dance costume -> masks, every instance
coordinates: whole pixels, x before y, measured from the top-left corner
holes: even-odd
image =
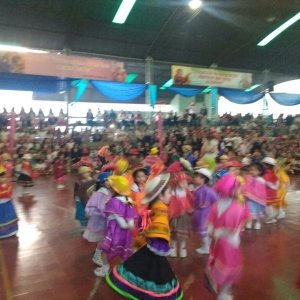
[[[62,183],[66,182],[67,179],[66,174],[66,166],[64,162],[59,159],[57,159],[54,163],[53,174],[54,172],[54,181],[58,183]]]
[[[18,220],[12,201],[12,186],[9,181],[8,183],[1,184],[0,187],[0,239],[8,237],[15,235],[18,231]]]
[[[173,272],[169,263],[166,257],[170,250],[169,241],[170,243],[170,230],[168,220],[168,209],[165,204],[158,202],[153,205],[150,212],[146,216],[149,220],[144,233],[147,243],[122,264],[115,267],[106,277],[107,283],[117,292],[126,298],[137,300],[141,299],[146,300],[158,299],[163,300],[179,300],[183,298],[183,293],[179,285],[178,280]]]
[[[30,187],[34,186],[34,184],[33,180],[35,177],[34,173],[31,167],[30,163],[24,162],[23,162],[21,166],[20,174],[17,180],[17,184],[18,184],[24,187]]]
[[[249,175],[248,174],[245,178],[245,186],[243,190],[243,193],[245,197],[251,213],[252,217],[254,220],[258,220],[265,217],[266,211],[265,213],[266,207],[266,201],[267,197],[266,192],[266,185],[265,180],[261,177],[253,177]]]
[[[281,166],[279,170],[276,172],[276,176],[277,176],[280,182],[279,185],[277,192],[277,194],[279,201],[278,205],[275,205],[275,208],[281,209],[287,207],[287,203],[285,198],[287,194],[290,181],[290,179],[286,172],[286,169],[290,167],[287,167]]]
[[[193,217],[193,222],[194,228],[197,232],[198,236],[202,239],[207,237],[207,220],[210,210],[211,206],[218,200],[217,193],[212,188],[207,185],[203,185],[205,186],[196,187],[194,191],[194,196],[195,200],[194,205],[194,209],[195,209]]]
[[[109,190],[107,188],[101,187],[98,191],[94,192],[88,201],[85,208],[85,212],[89,217],[87,226],[84,232],[83,237],[90,242],[101,242],[105,238],[107,223],[107,219],[104,212],[106,205],[111,197]]]
[[[123,196],[117,196],[110,199],[106,206],[104,211],[108,221],[106,233],[106,236],[101,245],[101,250],[107,253],[108,261],[115,257],[119,257],[123,260],[126,260],[132,253],[131,245],[132,243],[132,235],[130,230],[121,228],[118,221],[120,218],[124,220],[128,223],[132,222],[132,226],[136,217],[136,213],[134,208],[132,205],[132,201],[130,198]]]
[[[88,220],[86,216],[85,208],[88,201],[89,197],[87,192],[89,188],[95,184],[95,181],[92,179],[90,179],[86,181],[79,180],[75,182],[74,191],[74,196],[76,203],[76,210],[75,219],[79,221],[82,226],[86,226],[88,222]]]
[[[266,188],[267,202],[267,206],[278,206],[279,200],[278,196],[277,195],[277,190],[279,186],[279,179],[272,169],[266,169],[265,173],[263,176],[263,178],[266,182]]]

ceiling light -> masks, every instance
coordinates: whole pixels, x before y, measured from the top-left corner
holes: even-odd
[[[172,79],[171,79],[165,83],[160,89],[163,90],[167,88],[172,86],[174,84],[174,80]]]
[[[26,53],[41,53],[41,54],[45,53],[49,53],[49,51],[45,51],[32,49],[24,47],[19,46],[5,45],[1,45],[0,43],[0,50],[3,51],[13,52]]]
[[[275,38],[281,33],[296,22],[300,19],[300,13],[299,13],[293,17],[279,27],[271,33],[259,43],[258,42],[258,46],[264,46],[266,45]]]
[[[245,92],[249,92],[255,89],[260,86],[261,86],[261,84],[258,84],[254,85],[249,88],[245,90]]]
[[[124,24],[128,16],[134,5],[137,0],[123,0],[112,22],[114,23],[123,24]]]
[[[195,10],[201,7],[202,3],[200,0],[192,0],[189,2],[189,6],[193,9]]]

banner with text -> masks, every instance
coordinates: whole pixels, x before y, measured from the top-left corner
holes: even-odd
[[[172,76],[175,85],[188,85],[203,86],[222,87],[240,89],[245,89],[249,88],[252,84],[252,73],[243,73],[211,69],[197,68],[182,66],[172,65]]]
[[[37,75],[61,77],[91,79],[96,80],[107,81],[126,82],[127,74],[126,70],[124,68],[124,63],[100,59],[52,54],[20,53],[16,52],[0,51],[0,72],[9,73],[18,73],[30,75]]]

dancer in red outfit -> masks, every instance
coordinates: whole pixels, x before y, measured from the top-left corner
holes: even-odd
[[[53,171],[54,175],[54,180],[58,185],[57,184],[57,189],[62,189],[65,187],[64,184],[65,183],[67,179],[66,174],[66,165],[64,159],[64,154],[62,153],[58,153],[57,157],[54,162],[54,167]]]

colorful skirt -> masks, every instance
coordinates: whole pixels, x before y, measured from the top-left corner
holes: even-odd
[[[249,207],[250,211],[251,214],[254,220],[258,220],[265,217],[266,213],[266,207],[263,205],[251,200],[247,199],[247,203]]]
[[[85,209],[83,205],[80,200],[81,199],[76,199],[76,208],[75,219],[79,221],[82,226],[87,226],[88,222],[88,218],[87,220]]]
[[[183,293],[180,287],[179,282],[170,265],[166,257],[154,254],[147,246],[144,246],[122,264],[117,266],[106,276],[106,280],[110,287],[127,299],[131,299],[136,300],[140,299],[147,300],[157,299],[164,300],[179,300],[183,298]]]
[[[25,187],[30,187],[34,186],[34,183],[31,177],[25,174],[21,173],[18,178],[17,180],[17,184],[22,186]]]
[[[100,242],[105,238],[106,232],[107,219],[102,216],[103,215],[98,215],[94,214],[89,218],[87,226],[84,232],[83,237],[84,238],[90,242]]]
[[[0,199],[0,239],[8,237],[15,235],[18,231],[18,218],[15,211],[13,204],[10,200],[6,200],[8,201],[2,203]]]
[[[182,241],[186,241],[188,240],[190,236],[190,232],[191,226],[190,217],[188,214],[184,214],[184,215],[176,217],[170,219],[170,223],[171,239],[173,240]]]

